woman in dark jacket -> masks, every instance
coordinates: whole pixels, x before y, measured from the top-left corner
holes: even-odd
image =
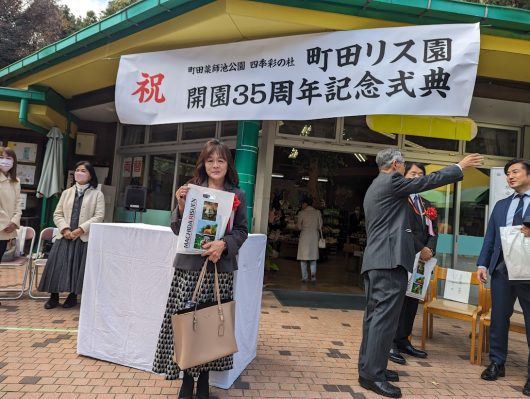
[[[236,255],[248,235],[245,194],[237,187],[239,180],[229,148],[218,140],[212,139],[206,143],[197,161],[194,176],[188,183],[235,193],[237,200],[234,200],[234,207],[239,202],[235,212],[233,225],[220,240],[211,241],[203,245],[204,252],[202,256],[182,254],[177,254],[174,263],[175,270],[153,364],[153,372],[165,374],[167,379],[177,379],[180,371],[178,365],[172,360],[173,350],[173,334],[170,317],[185,307],[190,300],[206,256],[209,260],[208,269],[203,284],[202,291],[198,303],[214,301],[214,263],[216,263],[219,274],[219,285],[222,300],[233,298],[233,271],[237,269]],[[183,371],[184,377],[178,398],[193,398],[194,378],[198,376],[196,398],[201,399],[209,398],[209,370],[222,371],[232,369],[234,356],[230,355]],[[185,184],[176,191],[178,205],[173,212],[171,226],[175,234],[179,233],[188,188]]]

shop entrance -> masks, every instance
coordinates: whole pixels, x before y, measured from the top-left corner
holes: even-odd
[[[343,153],[277,146],[274,151],[274,155],[268,225],[270,250],[272,257],[271,261],[277,265],[279,270],[267,273],[266,282],[268,288],[344,293],[361,293],[360,276],[361,253],[366,243],[366,239],[362,203],[366,190],[378,173],[374,157],[359,153]],[[302,282],[300,263],[297,259],[300,232],[297,227],[297,216],[305,198],[312,198],[313,207],[321,211],[323,223],[322,232],[326,240],[326,249],[320,249],[317,264],[316,282]]]

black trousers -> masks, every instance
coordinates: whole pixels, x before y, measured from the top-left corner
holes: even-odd
[[[396,331],[398,321],[407,285],[408,277],[407,271],[402,267],[391,269],[370,270],[363,273],[364,283],[367,302],[363,323],[363,336],[359,354],[359,376],[374,381],[386,381],[385,372],[388,362],[388,356]]]
[[[508,341],[510,318],[513,313],[514,305],[517,297],[523,311],[526,329],[527,342],[530,348],[530,284],[526,281],[509,281],[508,274],[505,263],[502,261],[496,267],[491,277],[492,310],[490,332],[490,360],[499,364],[504,364],[506,360],[508,351]],[[528,360],[528,372],[530,376],[530,354]]]
[[[419,301],[418,299],[406,296],[405,296],[403,304],[400,315],[395,337],[394,336],[393,348],[399,349],[411,344],[408,338],[411,335],[415,319],[417,312]]]
[[[2,258],[6,250],[7,246],[8,240],[0,240],[0,263]]]

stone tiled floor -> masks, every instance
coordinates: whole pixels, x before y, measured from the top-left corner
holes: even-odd
[[[175,398],[181,381],[166,381],[158,375],[76,355],[76,332],[79,308],[44,310],[42,301],[23,299],[15,301],[4,301],[0,309],[0,398]],[[229,391],[212,388],[212,398],[374,398],[378,396],[361,389],[357,381],[357,358],[361,335],[362,312],[354,311],[283,307],[270,292],[264,292],[261,318],[258,356]],[[479,377],[482,368],[468,362],[469,330],[464,322],[435,319],[435,337],[428,344],[429,358],[422,361],[410,359],[406,366],[390,365],[400,372],[401,380],[398,384],[402,389],[405,398],[467,398],[471,397],[492,398],[524,397],[520,391],[526,377],[526,359],[528,351],[524,336],[512,333],[507,377],[495,382],[484,382]],[[417,318],[415,336],[420,334],[421,317]]]

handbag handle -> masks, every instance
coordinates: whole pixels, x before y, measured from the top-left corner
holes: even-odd
[[[219,320],[218,333],[219,337],[224,335],[224,314],[221,306],[221,302],[219,285],[218,276],[217,265],[215,262],[214,267],[214,299],[216,299],[218,310]],[[193,329],[196,330],[198,326],[198,322],[196,317],[197,307],[198,303],[197,302],[198,295],[202,288],[203,283],[206,273],[207,269],[208,259],[206,259],[201,270],[194,292],[192,296],[192,300],[195,304],[195,308],[193,318]]]
[[[207,258],[204,263],[198,278],[195,289],[194,290],[191,301],[195,303],[197,303],[197,298],[200,291],[202,287],[203,281],[206,273],[208,260]]]

